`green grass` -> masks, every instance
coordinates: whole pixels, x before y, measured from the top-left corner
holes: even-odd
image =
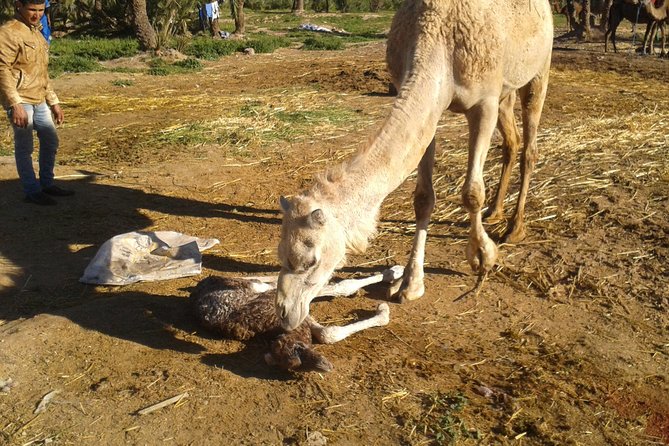
[[[55,78],[66,72],[75,73],[101,71],[103,68],[98,61],[90,58],[72,54],[68,54],[60,56],[50,57],[49,62],[49,74],[51,78]]]
[[[309,37],[304,40],[304,44],[302,49],[309,50],[339,50],[344,47],[344,43],[340,38],[336,37],[322,37]]]
[[[460,393],[454,394],[444,394],[439,392],[434,394],[424,394],[421,399],[422,413],[417,419],[413,416],[407,416],[405,423],[405,428],[413,432],[419,432],[427,437],[430,445],[447,446],[459,444],[466,439],[480,440],[480,433],[475,429],[468,428],[462,418],[462,413],[469,402],[466,397]]]
[[[216,60],[251,47],[257,53],[271,53],[280,48],[300,44],[304,49],[323,50],[335,50],[343,48],[345,44],[383,39],[384,33],[389,27],[393,14],[392,10],[372,14],[366,13],[343,13],[317,14],[307,10],[303,16],[297,16],[287,11],[260,12],[248,10],[246,15],[247,31],[245,40],[228,39],[224,40],[201,36],[194,38],[179,36],[170,39],[170,46],[191,57],[187,65],[158,63],[152,65],[149,69],[149,73],[155,75],[165,75],[202,69],[193,60]],[[140,53],[138,42],[132,38],[102,38],[88,37],[81,39],[65,37],[56,39],[52,42],[49,72],[52,77],[56,77],[66,72],[76,73],[106,70],[99,62],[125,57],[131,57]],[[311,23],[329,27],[339,28],[351,34],[338,36],[298,30],[301,23]],[[234,26],[233,20],[225,17],[222,21],[222,28],[232,30]],[[108,71],[125,72],[136,72],[137,70],[118,68],[113,68]]]
[[[554,14],[553,16],[554,22],[554,26],[557,27],[564,27],[566,28],[568,24],[567,23],[566,17],[562,14]]]
[[[200,61],[194,58],[189,58],[172,63],[171,64],[160,58],[156,58],[151,60],[148,74],[160,76],[165,76],[173,74],[179,74],[199,71],[202,69],[202,65]]]
[[[209,37],[196,37],[184,47],[184,54],[200,59],[209,60],[216,60],[224,56],[232,54],[238,51],[239,41],[229,40],[213,39]]]
[[[291,42],[286,38],[259,33],[246,40],[229,40],[213,39],[209,37],[200,37],[193,39],[190,43],[185,46],[184,53],[197,58],[207,60],[216,60],[220,58],[237,52],[242,51],[246,48],[253,48],[256,53],[273,53],[277,48],[290,46]]]
[[[110,60],[122,57],[130,57],[139,53],[139,45],[137,40],[129,38],[123,39],[115,38],[111,39],[97,38],[73,39],[65,37],[53,40],[50,50],[51,56],[75,56],[100,61]]]

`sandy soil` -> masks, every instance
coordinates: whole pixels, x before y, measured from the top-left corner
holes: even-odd
[[[314,173],[341,160],[373,134],[390,107],[382,44],[358,45],[341,52],[280,51],[272,55],[232,56],[207,65],[202,73],[164,78],[140,74],[102,73],[63,76],[55,85],[66,104],[58,176],[78,194],[46,209],[23,203],[11,158],[0,159],[1,225],[0,381],[13,383],[0,392],[0,444],[285,445],[406,445],[439,444],[620,445],[669,444],[669,299],[667,270],[669,205],[669,90],[666,85],[669,62],[632,53],[604,54],[602,44],[576,44],[569,39],[556,41],[551,83],[540,133],[541,156],[528,202],[529,237],[522,244],[501,246],[499,263],[480,296],[455,300],[476,282],[465,261],[466,217],[458,202],[466,160],[466,126],[462,117],[446,114],[437,134],[439,154],[435,173],[439,202],[428,240],[425,297],[410,304],[391,303],[391,325],[362,332],[336,345],[318,347],[336,367],[330,374],[278,372],[263,363],[267,340],[230,341],[200,329],[190,315],[185,298],[201,277],[276,273],[280,216],[277,198],[307,186]],[[114,288],[84,285],[77,281],[99,246],[111,236],[134,230],[173,230],[222,241],[204,255],[202,276]],[[356,121],[262,144],[230,145],[231,132],[224,139],[172,146],[147,143],[147,135],[195,122],[230,122],[242,97],[265,108],[333,106],[357,115]],[[411,197],[415,178],[411,177],[384,203],[379,234],[366,254],[353,256],[337,278],[366,274],[406,260],[413,236]],[[323,322],[343,324],[369,314],[385,296],[384,286],[374,286],[352,298],[319,299],[311,311]],[[498,138],[488,158],[487,184],[492,192],[499,172]],[[180,401],[144,416],[137,411],[185,392]],[[34,414],[39,401],[56,390],[45,411]],[[504,230],[504,223],[488,227],[495,238]]]

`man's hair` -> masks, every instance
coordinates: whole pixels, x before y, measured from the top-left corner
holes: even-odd
[[[31,4],[39,5],[44,4],[46,0],[16,0],[24,6]]]

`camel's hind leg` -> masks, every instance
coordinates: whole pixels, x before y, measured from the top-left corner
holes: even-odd
[[[548,85],[548,63],[545,70],[526,85],[519,90],[521,102],[523,119],[523,133],[524,145],[521,158],[520,177],[521,184],[516,209],[512,218],[502,239],[504,242],[515,243],[526,237],[524,218],[525,205],[531,177],[538,157],[537,140],[537,132]]]
[[[483,169],[498,116],[499,102],[498,97],[490,97],[466,112],[469,129],[469,148],[467,172],[462,194],[464,206],[469,213],[470,221],[470,230],[468,243],[466,249],[467,260],[474,271],[478,272],[480,278],[484,278],[486,273],[494,266],[498,253],[496,245],[488,236],[483,226],[481,209],[485,200],[485,190],[483,178]]]
[[[414,207],[416,219],[416,230],[411,253],[402,281],[394,283],[389,290],[389,295],[400,302],[418,299],[424,294],[424,267],[425,247],[429,222],[436,202],[436,197],[432,182],[436,143],[433,137],[419,164],[418,169],[417,182],[414,195]]]
[[[497,126],[503,138],[502,151],[502,170],[496,194],[490,205],[484,215],[484,218],[487,223],[494,223],[500,221],[504,218],[503,203],[506,196],[509,184],[511,173],[516,160],[517,153],[520,146],[520,137],[514,115],[514,107],[516,96],[514,91],[500,102],[499,109],[499,113]]]

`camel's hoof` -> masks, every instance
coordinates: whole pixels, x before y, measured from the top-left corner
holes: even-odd
[[[514,244],[520,242],[525,239],[527,235],[525,229],[521,227],[520,229],[509,228],[511,229],[506,231],[501,240],[503,243]]]
[[[376,311],[376,316],[379,318],[379,322],[380,326],[384,326],[388,324],[390,321],[390,309],[388,304],[384,302],[380,304],[379,304]]]
[[[398,280],[398,279],[402,278],[404,271],[404,267],[400,265],[396,265],[382,272],[383,278],[383,282],[391,283]]]
[[[486,236],[482,243],[478,246],[474,241],[470,240],[466,248],[466,256],[472,270],[480,274],[490,271],[494,265],[498,256],[498,249],[494,242]]]
[[[483,221],[487,224],[495,224],[500,222],[504,220],[504,213],[500,211],[492,210],[487,210],[483,215]]]
[[[418,299],[424,295],[424,286],[421,280],[419,287],[406,285],[403,280],[398,280],[389,286],[388,295],[389,300],[404,303]]]

